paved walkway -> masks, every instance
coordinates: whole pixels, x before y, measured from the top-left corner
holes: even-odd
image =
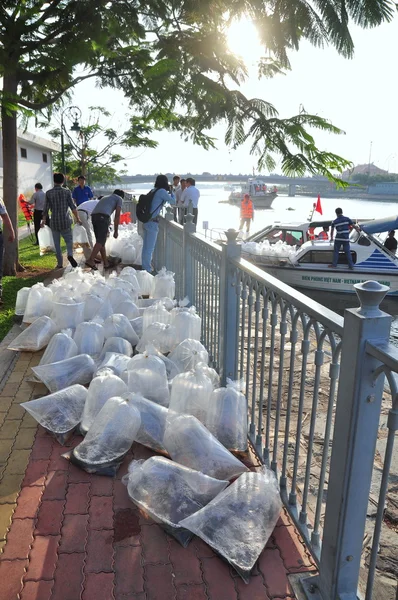
[[[115,479],[87,474],[61,457],[65,450],[51,437],[20,407],[20,403],[47,393],[43,385],[27,383],[26,378],[31,372],[30,368],[39,362],[40,354],[21,353],[15,362],[0,396],[0,568],[0,597],[4,600],[260,600],[295,598],[287,578],[290,574],[316,570],[315,566],[287,515],[283,513],[267,546],[259,560],[248,586],[203,542],[196,537],[185,550],[151,520],[140,514],[128,497],[127,490],[120,480],[132,458],[141,459],[153,454],[138,443],[134,445]],[[70,442],[73,447],[79,441],[77,437]]]

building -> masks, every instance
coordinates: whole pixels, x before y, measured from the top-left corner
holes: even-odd
[[[31,133],[18,130],[18,194],[22,193],[29,197],[34,191],[34,183],[41,182],[44,190],[49,189],[52,185],[52,156],[53,152],[59,152],[60,148],[59,144]],[[3,193],[3,169],[2,138],[0,130],[0,193],[1,197]]]
[[[380,182],[375,184],[368,187],[368,194],[398,196],[398,182]]]

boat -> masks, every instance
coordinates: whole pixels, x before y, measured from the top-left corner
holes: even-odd
[[[249,178],[245,184],[242,184],[240,190],[232,191],[228,199],[228,203],[235,205],[239,205],[243,199],[245,194],[249,194],[252,200],[255,209],[270,209],[274,200],[277,196],[277,191],[275,187],[272,191],[268,191],[267,185],[261,179]]]
[[[224,191],[228,191],[231,192],[236,191],[236,187],[240,186],[238,185],[240,184],[226,184],[224,187]]]
[[[340,252],[337,267],[330,268],[333,258],[333,241],[317,239],[322,227],[331,227],[331,221],[324,221],[300,223],[276,223],[250,237],[242,245],[242,256],[281,281],[293,287],[302,289],[354,294],[353,284],[374,280],[389,287],[388,296],[398,296],[398,258],[384,247],[381,235],[393,229],[398,229],[398,215],[385,219],[377,219],[357,222],[359,230],[353,229],[350,234],[350,248],[354,266],[353,271],[348,268],[347,259],[344,252]]]

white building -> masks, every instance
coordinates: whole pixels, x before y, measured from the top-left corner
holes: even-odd
[[[53,170],[52,167],[52,152],[60,152],[60,145],[52,141],[43,138],[31,133],[18,130],[18,195],[22,193],[29,198],[34,191],[34,185],[38,182],[42,183],[44,191],[53,186],[52,179]],[[0,132],[0,194],[2,197],[3,181],[3,167],[2,142],[1,129]]]

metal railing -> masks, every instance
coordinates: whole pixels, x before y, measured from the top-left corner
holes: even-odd
[[[249,413],[249,435],[258,455],[278,476],[283,501],[319,565],[319,575],[302,581],[303,589],[310,599],[356,598],[360,573],[366,600],[371,600],[381,533],[398,417],[397,394],[398,350],[388,344],[391,318],[377,309],[387,289],[367,288],[357,290],[363,308],[347,310],[343,318],[242,259],[236,231],[226,231],[227,243],[213,244],[196,235],[190,214],[184,227],[172,222],[170,212],[161,220],[155,263],[157,269],[164,265],[175,273],[179,298],[188,295],[202,319],[202,340],[208,349],[212,364],[220,372],[223,384],[227,378],[245,379]],[[371,523],[367,517],[367,507],[373,471],[385,376],[390,386],[393,402],[388,411],[387,424],[388,434],[380,481],[376,517]],[[373,528],[370,556],[363,556],[363,541],[365,529]]]

